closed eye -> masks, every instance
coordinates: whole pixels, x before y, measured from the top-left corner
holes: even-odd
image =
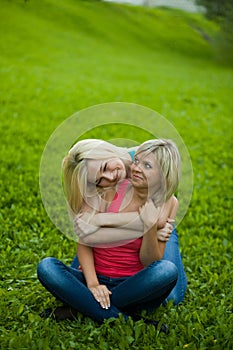
[[[100,168],[100,173],[102,173],[106,171],[107,167],[107,162],[106,162],[103,167],[102,164]],[[102,181],[102,177],[98,178],[100,179],[97,179],[95,183],[97,186],[100,185],[101,181]]]
[[[98,178],[100,179],[97,179],[95,183],[97,187],[101,182],[102,180],[102,177]]]

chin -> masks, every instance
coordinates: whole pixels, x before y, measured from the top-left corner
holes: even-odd
[[[134,179],[131,179],[131,181],[132,185],[136,187],[141,185],[140,182]]]

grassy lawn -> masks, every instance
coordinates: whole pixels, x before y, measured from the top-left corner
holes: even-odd
[[[0,339],[1,349],[39,349],[43,350],[68,349],[162,349],[166,350],[183,349],[233,349],[232,284],[232,146],[232,102],[233,72],[231,67],[222,65],[215,55],[215,50],[210,41],[219,29],[215,24],[207,21],[201,16],[173,10],[144,8],[93,1],[63,0],[24,1],[20,0],[1,0],[0,26],[1,34],[0,46],[1,130],[1,154],[0,181],[1,197],[0,228],[1,232]],[[46,307],[60,304],[37,282],[36,266],[43,257],[54,256],[69,264],[75,254],[76,244],[56,229],[47,215],[42,203],[39,186],[39,166],[43,150],[51,134],[67,118],[79,110],[102,103],[119,101],[133,103],[148,107],[160,113],[175,126],[185,143],[192,159],[194,182],[192,198],[188,212],[178,228],[183,259],[189,282],[186,298],[179,307],[171,305],[159,308],[152,317],[168,324],[171,330],[170,336],[159,334],[141,321],[108,320],[101,326],[81,315],[73,322],[55,323],[52,319],[42,320],[38,314]],[[107,138],[119,138],[119,128],[114,125],[105,128],[90,129],[83,137]],[[136,128],[131,129],[121,126],[121,137],[143,141],[148,136]],[[204,32],[210,40],[203,38]]]

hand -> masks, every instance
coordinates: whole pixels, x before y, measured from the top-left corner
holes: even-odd
[[[93,295],[96,301],[99,302],[102,308],[107,309],[110,307],[110,296],[112,293],[112,292],[108,290],[108,288],[104,285],[97,285],[95,286],[89,287],[89,289]]]
[[[79,237],[82,238],[97,231],[99,227],[93,225],[88,222],[90,218],[90,214],[86,213],[84,213],[76,216],[74,220],[74,228]]]
[[[150,198],[140,209],[139,207],[139,211],[140,217],[144,224],[145,229],[149,229],[157,223],[160,214],[161,208],[159,207],[155,207],[155,206],[152,200]]]
[[[171,235],[173,228],[172,223],[173,222],[175,221],[173,220],[168,219],[168,222],[165,223],[165,226],[157,231],[157,237],[159,241],[163,242],[167,242],[169,239]],[[170,222],[171,220],[172,222]]]

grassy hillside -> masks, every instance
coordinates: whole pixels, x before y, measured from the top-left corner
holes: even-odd
[[[39,1],[1,0],[0,23],[0,80],[1,96],[0,100],[1,160],[0,174],[1,204],[0,222],[1,242],[0,266],[2,274],[0,294],[1,319],[0,324],[0,349],[126,349],[130,347],[134,349],[232,349],[232,300],[232,227],[231,223],[232,157],[232,69],[221,65],[216,61],[211,39],[218,30],[215,24],[207,21],[200,16],[173,10],[151,9],[92,1],[69,0],[65,1],[45,0]],[[44,256],[55,256],[69,264],[75,253],[75,244],[57,231],[45,212],[41,201],[39,187],[39,164],[44,147],[52,132],[68,117],[81,109],[97,104],[117,101],[130,102],[146,106],[159,112],[173,124],[182,137],[190,153],[194,172],[194,190],[189,210],[179,227],[180,244],[189,281],[189,286],[184,303],[178,307],[169,306],[158,310],[153,317],[167,323],[171,329],[171,334],[167,337],[160,335],[141,321],[134,323],[130,321],[126,324],[121,320],[99,326],[81,315],[77,321],[57,324],[49,319],[43,322],[38,315],[44,308],[58,303],[42,287],[36,279],[36,265]],[[114,126],[89,130],[82,137],[110,138],[118,137],[118,129]],[[147,137],[138,130],[129,128],[121,127],[121,137],[142,140]]]

